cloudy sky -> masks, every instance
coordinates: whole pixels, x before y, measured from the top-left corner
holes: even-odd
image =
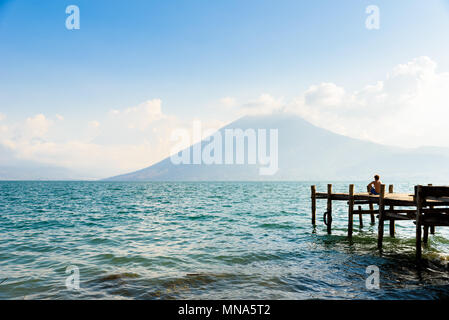
[[[105,177],[146,167],[169,155],[174,142],[169,140],[174,129],[192,127],[192,120],[201,120],[205,130],[217,128],[245,114],[295,113],[317,125],[342,134],[386,144],[410,147],[428,145],[449,147],[447,121],[449,114],[449,0],[410,1],[301,1],[297,0],[267,1],[262,0],[228,1],[80,1],[0,0],[0,154],[0,166],[12,165],[21,161],[31,161],[78,170],[93,178]],[[80,30],[66,29],[66,7],[73,4],[80,8]],[[368,5],[376,5],[380,11],[379,29],[369,30],[365,26]]]

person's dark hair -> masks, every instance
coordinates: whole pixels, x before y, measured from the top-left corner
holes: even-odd
[[[374,177],[374,178],[376,181],[379,180],[380,176],[379,178],[379,175],[376,174]]]

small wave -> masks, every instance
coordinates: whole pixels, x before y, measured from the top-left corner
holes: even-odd
[[[127,279],[132,278],[130,279],[140,278],[140,276],[139,274],[126,272],[127,273],[111,274],[107,275],[99,279],[100,282],[103,282],[117,280]]]
[[[209,215],[201,214],[200,215],[190,216],[186,217],[190,220],[209,220],[217,217],[213,215]]]
[[[231,255],[223,256],[225,255],[216,256],[215,259],[226,263],[230,265],[239,264],[243,264],[243,265],[261,261],[266,261],[277,260],[282,259],[282,255],[280,255],[273,253],[247,253],[249,254],[237,255]]]
[[[113,254],[100,254],[93,257],[96,260],[98,260],[102,262],[102,263],[106,263],[114,265],[121,265],[131,263],[148,263],[149,261],[150,260],[146,258],[141,256],[131,255],[121,256],[117,256]]]
[[[258,226],[261,228],[266,229],[293,229],[296,228],[292,225],[283,223],[284,224],[269,223],[265,223]]]

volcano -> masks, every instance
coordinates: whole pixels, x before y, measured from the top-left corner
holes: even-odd
[[[272,115],[246,116],[220,129],[220,134],[224,137],[226,129],[251,129],[255,130],[264,129],[268,131],[272,129],[278,129],[278,171],[272,175],[260,175],[261,164],[174,164],[169,157],[149,167],[133,172],[105,179],[109,181],[264,181],[270,180],[279,181],[311,181],[315,180],[338,181],[370,180],[375,172],[388,180],[405,181],[417,181],[432,182],[449,180],[449,149],[436,147],[404,148],[378,144],[337,134],[325,129],[315,126],[296,115],[283,113]],[[199,143],[201,148],[205,147],[210,141],[203,140]],[[195,145],[191,145],[188,151],[191,155],[194,151]],[[248,143],[245,143],[245,152],[248,152]]]

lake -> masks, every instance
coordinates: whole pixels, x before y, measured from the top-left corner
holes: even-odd
[[[449,297],[449,274],[446,265],[449,255],[449,228],[437,228],[436,234],[429,237],[429,246],[423,252],[427,262],[420,268],[415,263],[415,230],[413,222],[396,222],[396,239],[388,236],[388,221],[385,227],[384,251],[381,255],[377,249],[377,225],[371,226],[366,215],[363,230],[358,227],[358,216],[354,218],[354,235],[352,241],[346,238],[347,208],[344,202],[334,202],[333,234],[328,236],[322,218],[326,204],[326,200],[317,202],[317,227],[311,226],[310,185],[316,183],[318,191],[325,191],[327,182],[74,182],[0,182],[0,299],[436,299]],[[380,289],[366,288],[367,266],[378,266],[380,273]],[[79,288],[65,286],[74,269],[79,273]],[[395,192],[414,192],[412,183],[395,184]],[[334,183],[334,191],[346,192],[349,183]],[[356,184],[356,191],[364,191],[366,183]]]

